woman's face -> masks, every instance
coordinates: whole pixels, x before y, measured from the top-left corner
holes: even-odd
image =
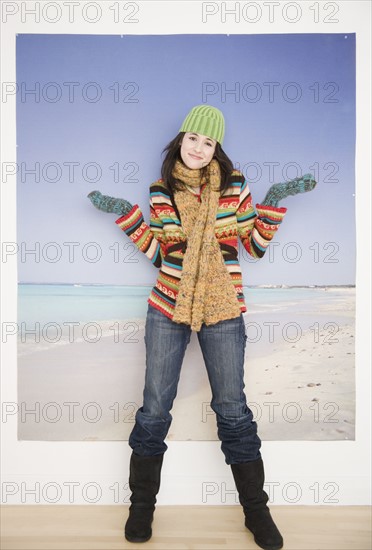
[[[186,132],[183,138],[181,145],[180,153],[182,160],[187,167],[191,169],[199,169],[209,164],[213,157],[215,150],[217,141],[209,137],[196,133],[190,132]]]

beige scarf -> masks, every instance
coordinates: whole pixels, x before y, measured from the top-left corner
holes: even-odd
[[[202,192],[201,203],[196,205],[197,211],[193,216],[188,216],[192,204],[195,209],[195,199],[188,190],[175,193],[175,199],[180,210],[182,228],[187,237],[187,247],[183,260],[182,274],[175,308],[172,320],[176,322],[189,324],[193,330],[199,331],[203,322],[211,324],[240,315],[240,309],[233,283],[224,263],[220,247],[215,235],[216,216],[219,203],[221,174],[219,162],[214,158],[204,170],[190,169],[177,159],[172,173],[175,178],[192,187],[196,187],[206,185]]]

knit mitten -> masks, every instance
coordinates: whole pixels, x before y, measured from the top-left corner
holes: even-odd
[[[314,189],[317,183],[311,174],[307,172],[307,174],[284,183],[278,183],[271,186],[266,195],[264,200],[260,203],[263,205],[277,207],[280,200],[285,198],[290,195],[294,195],[310,191]]]
[[[124,199],[116,198],[109,196],[103,195],[98,191],[93,191],[87,195],[87,196],[95,207],[100,210],[109,213],[114,213],[118,215],[125,215],[134,207],[131,203]]]

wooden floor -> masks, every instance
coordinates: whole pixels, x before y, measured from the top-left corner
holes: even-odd
[[[29,506],[16,505],[1,507],[1,550],[71,550],[100,550],[121,549],[168,550],[257,549],[250,532],[244,527],[242,510],[240,506],[158,506],[155,513],[152,539],[146,543],[136,544],[127,542],[123,535],[123,528],[128,512],[128,506],[79,506],[41,505]],[[366,506],[271,506],[272,514],[284,537],[284,550],[371,550],[371,508]]]

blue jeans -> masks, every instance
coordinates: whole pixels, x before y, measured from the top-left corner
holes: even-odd
[[[216,415],[218,436],[221,442],[221,448],[227,464],[242,463],[255,460],[261,456],[260,451],[261,441],[257,433],[257,425],[253,418],[252,411],[248,408],[244,389],[244,355],[247,337],[242,312],[239,317],[222,321],[208,326],[203,323],[201,330],[197,334],[212,391],[211,407]],[[142,456],[151,456],[164,453],[168,448],[164,441],[170,427],[172,419],[171,410],[176,396],[182,363],[191,334],[191,327],[186,324],[174,322],[148,303],[145,331],[146,362],[145,385],[143,395],[143,406],[137,410],[134,427],[129,438],[129,444],[135,453]]]

